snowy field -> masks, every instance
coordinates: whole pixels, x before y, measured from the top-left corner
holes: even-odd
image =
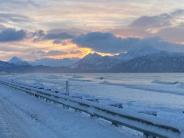
[[[47,90],[58,95],[63,95],[65,92],[65,83],[67,79],[69,82],[69,88],[70,96],[76,98],[80,98],[99,103],[119,108],[131,110],[143,114],[156,115],[157,118],[166,120],[182,124],[184,124],[184,74],[121,74],[38,74],[17,74],[1,75],[1,78],[12,80],[14,80],[18,82],[27,84]]]
[[[19,82],[37,86],[47,88],[45,89],[50,89],[61,92],[61,93],[65,93],[65,81],[68,80],[69,82],[69,91],[71,96],[81,96],[86,99],[90,100],[96,99],[96,101],[105,104],[122,104],[123,107],[133,108],[133,110],[139,110],[143,109],[152,110],[159,112],[162,111],[169,112],[173,113],[173,111],[182,113],[184,110],[184,74],[22,74],[24,75],[17,74],[12,75],[6,75],[6,78],[13,79]]]
[[[184,74],[22,74],[24,75],[17,74],[12,75],[5,75],[5,77],[16,80],[16,81],[32,85],[34,85],[58,90],[65,93],[65,81],[69,79],[70,87],[70,94],[78,94],[94,96],[100,98],[107,98],[110,100],[121,102],[128,104],[128,103],[133,105],[136,104],[141,104],[156,107],[164,106],[163,107],[184,108],[184,101],[182,100],[184,95]]]

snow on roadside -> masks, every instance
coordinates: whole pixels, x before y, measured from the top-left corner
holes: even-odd
[[[93,138],[99,138],[103,137],[110,138],[114,137],[118,138],[123,137],[129,138],[138,137],[133,134],[127,134],[127,131],[121,131],[110,125],[98,122],[89,118],[81,115],[82,114],[71,111],[65,110],[53,104],[46,103],[28,95],[15,90],[4,86],[0,86],[0,103],[4,105],[12,114],[7,114],[11,120],[15,120],[14,124],[17,124],[22,129],[17,129],[18,133],[23,134],[25,133],[27,138],[38,138],[42,137],[47,138],[53,137],[51,138],[80,138],[84,137]],[[4,115],[4,119],[6,119],[5,117]]]
[[[19,83],[24,83],[38,87],[43,88],[51,92],[59,92],[58,95],[65,93],[65,81],[68,80],[70,81],[70,96],[77,98],[82,98],[90,101],[99,102],[102,104],[114,106],[118,108],[126,109],[138,112],[143,114],[147,114],[152,116],[156,116],[161,119],[165,119],[169,121],[178,123],[179,122],[184,124],[183,119],[184,115],[183,111],[184,103],[184,97],[183,93],[182,82],[176,81],[177,77],[172,80],[163,81],[163,77],[160,82],[159,77],[153,77],[153,79],[149,78],[149,83],[146,82],[145,77],[140,78],[143,83],[137,83],[135,79],[133,83],[116,82],[116,80],[107,80],[106,77],[96,77],[95,75],[92,77],[87,77],[82,75],[74,74],[26,74],[20,75],[10,75],[9,78],[21,82]]]

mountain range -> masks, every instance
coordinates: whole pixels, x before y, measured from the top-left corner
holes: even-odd
[[[81,59],[41,59],[33,61],[26,61],[18,57],[14,57],[12,58],[8,61],[0,61],[0,71],[3,72],[184,72],[184,53],[182,52],[175,52],[158,49],[151,47],[145,47],[147,46],[139,48],[129,51],[128,53],[120,53],[119,55],[109,56],[101,56],[100,54],[94,53],[90,54],[86,56]]]

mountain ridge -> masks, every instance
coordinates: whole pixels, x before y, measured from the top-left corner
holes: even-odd
[[[34,62],[29,62],[17,57],[13,57],[12,59],[7,62],[0,61],[0,71],[17,72],[72,72],[136,72],[184,72],[184,53],[182,52],[172,52],[164,51],[153,48],[140,48],[128,53],[123,53],[119,55],[111,56],[101,56],[100,54],[96,53],[92,53],[87,55],[83,58],[79,60],[79,59],[66,59],[56,60],[56,65],[59,61],[69,60],[70,64],[66,66],[61,62],[61,64],[57,66],[51,66],[40,64],[36,65],[32,63]],[[55,59],[48,59],[51,60],[50,65],[54,60],[55,62]],[[70,60],[72,61],[71,63]]]

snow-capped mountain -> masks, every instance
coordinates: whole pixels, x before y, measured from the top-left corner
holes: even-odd
[[[22,71],[29,72],[36,72],[40,71],[44,72],[184,72],[184,52],[182,52],[181,48],[176,46],[173,50],[173,45],[168,45],[164,42],[165,43],[160,43],[156,42],[160,45],[156,47],[154,41],[154,44],[146,45],[141,44],[140,47],[135,48],[130,50],[125,53],[113,56],[102,56],[97,53],[92,53],[88,55],[81,59],[42,59],[30,62],[24,60],[20,58],[16,57],[11,58],[8,62],[0,62],[0,71],[7,71],[12,72],[10,71],[18,72]],[[165,44],[167,48],[166,49],[160,44]]]
[[[150,46],[149,47],[145,46],[142,46],[138,47],[129,51],[126,52],[128,53],[122,53],[118,55],[112,56],[102,56],[96,53],[90,54],[86,56],[78,62],[77,63],[74,67],[83,70],[108,70],[114,66],[115,66],[121,63],[122,62],[127,62],[132,59],[149,55],[156,54],[162,52],[162,50],[155,48],[154,48]]]
[[[152,55],[147,55],[131,59],[132,60],[127,61],[123,61],[119,64],[112,67],[111,72],[184,72],[184,54],[182,53],[175,53],[163,52],[159,52],[161,53],[150,54]]]
[[[127,61],[135,58],[145,56],[154,54],[159,53],[162,51],[160,50],[152,47],[148,47],[144,46],[146,47],[137,48],[133,50],[128,51],[127,53],[123,53],[113,57],[119,59],[123,61]]]
[[[96,53],[87,55],[87,56],[80,60],[75,66],[76,69],[82,72],[84,71],[91,72],[120,72],[183,72],[184,70],[184,54],[181,50],[181,52],[173,52],[170,50],[165,50],[161,48],[155,48],[151,46],[149,47],[144,46],[127,52],[128,53],[124,53],[117,56],[102,56]]]
[[[120,60],[110,56],[102,56],[96,53],[92,53],[94,54],[89,54],[77,62],[73,67],[78,69],[79,70],[90,70],[88,71],[97,70],[108,70],[113,66],[120,62]]]
[[[12,64],[19,65],[28,65],[30,64],[26,61],[25,61],[22,59],[18,57],[12,57],[8,62]]]

